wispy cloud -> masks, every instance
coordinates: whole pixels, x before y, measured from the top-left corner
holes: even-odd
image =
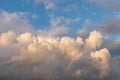
[[[38,3],[42,3],[46,6],[44,7],[49,10],[50,9],[55,9],[56,6],[53,2],[53,0],[34,0],[36,4],[37,3],[38,5]]]
[[[120,1],[118,0],[85,0],[87,1],[98,4],[99,5],[103,7],[108,8],[113,10],[120,9],[119,4],[120,6]]]

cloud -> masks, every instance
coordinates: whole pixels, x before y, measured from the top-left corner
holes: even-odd
[[[82,79],[86,80],[99,79],[105,80],[110,78],[112,77],[110,76],[115,76],[110,72],[113,72],[113,70],[116,75],[120,74],[119,72],[114,71],[114,68],[119,67],[118,62],[119,61],[115,60],[115,66],[110,65],[114,63],[114,60],[111,56],[107,48],[100,48],[101,45],[103,41],[103,37],[100,33],[96,31],[92,31],[87,39],[84,39],[80,37],[79,36],[75,38],[69,37],[49,36],[43,36],[39,34],[36,35],[29,32],[27,32],[20,34],[16,34],[16,32],[10,31],[7,32],[0,35],[0,40],[2,40],[5,42],[1,42],[0,47],[2,50],[0,58],[0,71],[1,71],[0,75],[0,79],[6,80],[13,79],[23,80],[25,79],[34,80],[32,79],[40,80],[38,79],[47,80],[56,80],[73,79],[77,80]],[[9,56],[5,55],[7,54],[11,55]],[[110,62],[111,59],[113,62]],[[118,78],[119,80],[119,76],[117,76]],[[4,44],[5,46],[2,45]]]
[[[97,60],[96,61],[101,59],[100,63],[99,61],[98,64],[94,65],[99,69],[100,69],[101,73],[100,71],[100,78],[104,77],[104,76],[108,75],[109,61],[108,61],[110,57],[109,51],[106,49],[102,49],[102,50],[94,52],[91,53],[91,56],[93,60]],[[103,65],[104,65],[104,67],[100,66]]]
[[[106,35],[111,36],[112,35],[119,34],[120,32],[120,25],[119,27],[120,23],[120,18],[116,17],[112,18],[107,18],[104,20],[98,23],[94,23],[90,21],[92,20],[86,19],[83,25],[83,28],[79,30],[78,29],[77,35],[84,36],[87,34],[89,34],[87,33],[93,30],[96,30],[101,32],[105,34]]]
[[[104,46],[108,48],[111,54],[111,55],[115,57],[116,56],[120,56],[120,52],[119,54],[120,50],[119,47],[120,49],[120,38],[116,38],[118,39],[111,40],[105,43]]]
[[[50,27],[46,29],[42,30],[44,29],[40,30],[38,30],[38,33],[45,36],[52,36],[63,35],[67,34],[69,30],[68,26],[74,23],[76,23],[81,19],[77,18],[72,19],[70,18],[66,18],[62,16],[58,17],[53,16],[55,15],[50,15]]]
[[[0,42],[1,40],[0,44],[4,46],[9,44],[14,41],[15,36],[14,32],[10,31],[6,33],[2,33],[0,37]]]
[[[62,25],[69,25],[73,23],[76,23],[80,21],[80,19],[81,18],[77,17],[73,19],[71,18],[67,18],[63,16],[57,17],[53,16],[55,15],[50,15],[50,19],[51,19],[50,23],[52,27],[56,27]]]
[[[104,32],[105,30],[105,33],[110,34],[115,34],[120,32],[120,25],[119,27],[120,23],[120,19],[118,18],[111,18],[113,19],[108,19],[104,22],[102,28]]]
[[[99,32],[92,29],[88,30],[84,27],[85,33],[86,31],[88,35],[85,37],[79,37],[81,36],[74,37],[70,37],[62,35],[67,32],[69,28],[65,27],[73,23],[77,22],[80,20],[78,18],[72,19],[61,17],[57,17],[51,16],[50,27],[51,28],[46,29],[34,30],[31,25],[26,18],[25,13],[18,13],[20,12],[13,13],[9,13],[5,11],[1,11],[0,16],[0,47],[0,79],[3,80],[27,80],[25,79],[32,80],[82,80],[80,79],[87,80],[111,80],[115,79],[118,80],[120,79],[119,74],[120,74],[119,69],[120,66],[119,61],[119,56],[112,56],[110,52],[113,48],[114,47],[108,48],[110,47],[103,47],[102,43],[104,43],[104,36]],[[91,24],[89,19],[87,19],[85,23],[87,25]],[[117,39],[116,44],[120,43]]]
[[[77,5],[73,3],[71,4],[69,4],[65,6],[62,6],[62,10],[66,12],[70,12],[75,11],[75,12],[79,11],[79,9],[78,5]],[[64,3],[64,2],[63,1],[63,3]]]
[[[118,0],[85,0],[89,2],[95,3],[105,8],[108,8],[113,10],[120,9],[119,4],[120,6],[120,1]]]
[[[100,33],[95,31],[93,32],[91,32],[89,37],[90,38],[86,39],[86,44],[91,47],[96,49],[96,48],[101,46],[102,42],[102,37]]]
[[[0,12],[0,33],[6,32],[10,30],[15,31],[17,33],[22,33],[28,31],[26,32],[31,32],[33,30],[32,27],[32,26],[25,17],[25,16],[29,14],[27,13],[18,12],[14,13],[10,13],[2,10]]]
[[[34,0],[36,4],[37,3],[38,4],[39,3],[43,3],[44,4],[46,9],[48,10],[51,9],[55,9],[56,5],[54,4],[52,0]]]
[[[39,30],[38,33],[44,36],[52,36],[63,35],[67,33],[69,29],[70,28],[68,28],[64,26],[60,26],[58,27],[50,27],[49,29]]]
[[[50,23],[50,27],[43,30],[35,30],[33,29],[33,25],[30,24],[27,18],[29,15],[32,15],[33,19],[34,18],[38,17],[34,14],[33,15],[26,12],[22,13],[24,12],[20,12],[10,13],[6,11],[2,10],[0,12],[0,33],[3,33],[8,31],[11,30],[18,34],[26,32],[31,32],[35,34],[37,33],[38,35],[38,33],[45,36],[46,34],[46,36],[50,36],[55,35],[53,36],[58,35],[62,35],[67,33],[68,32],[68,28],[65,26],[73,22],[77,22],[79,20],[78,18],[71,20],[73,19],[67,19],[63,17],[51,17]]]
[[[79,30],[78,29],[77,35],[83,37],[84,38],[88,37],[89,32],[94,31],[92,30],[96,30],[100,32],[104,35],[103,39],[105,40],[102,46],[108,48],[108,49],[110,52],[112,56],[118,56],[119,54],[119,50],[120,52],[119,47],[120,47],[119,44],[119,39],[120,29],[119,22],[120,22],[118,17],[113,17],[115,18],[108,18],[104,20],[101,22],[97,23],[93,23],[91,20],[87,19],[86,18],[84,25],[83,23],[83,28]],[[93,41],[93,38],[92,39]]]

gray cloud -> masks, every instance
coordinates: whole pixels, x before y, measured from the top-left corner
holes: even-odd
[[[92,23],[90,20],[86,20],[84,24],[83,23],[83,28],[79,30],[77,34],[82,36],[83,35],[87,33],[85,32],[91,32],[89,31],[95,30],[99,31],[105,34],[111,36],[109,35],[119,34],[120,32],[120,25],[119,27],[120,23],[120,18],[114,17],[116,18],[108,18],[101,22],[97,23]]]
[[[120,19],[118,18],[115,18],[111,19],[107,19],[103,24],[102,28],[101,28],[105,33],[109,34],[113,34],[120,33],[120,25],[119,27],[120,23]]]
[[[114,42],[112,39],[108,41],[108,40],[105,42],[103,46],[108,48],[111,54],[111,55],[115,57],[116,56],[120,56],[120,39],[118,38],[119,39],[114,39]]]

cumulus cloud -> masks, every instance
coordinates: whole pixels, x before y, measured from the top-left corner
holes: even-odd
[[[17,33],[22,33],[28,31],[26,32],[30,32],[33,31],[31,23],[30,25],[28,21],[25,17],[25,15],[29,14],[27,13],[18,12],[14,13],[10,13],[2,10],[0,12],[0,33],[6,32],[10,30],[11,30]]]
[[[102,50],[94,52],[91,53],[91,56],[93,60],[100,60],[101,58],[101,62],[99,62],[95,65],[99,70],[100,68],[101,73],[100,71],[100,78],[102,78],[104,76],[108,75],[107,72],[108,74],[109,62],[110,61],[108,61],[110,57],[109,51],[106,49],[102,49]],[[103,65],[104,65],[104,67],[100,66]]]
[[[89,32],[94,31],[92,30],[96,30],[100,32],[105,36],[103,37],[105,41],[104,42],[102,46],[103,46],[109,49],[110,52],[112,56],[118,56],[120,51],[119,49],[120,45],[119,47],[119,40],[120,28],[119,24],[120,26],[120,22],[118,17],[113,17],[115,18],[108,18],[104,20],[101,22],[97,23],[93,23],[90,19],[86,19],[84,25],[83,23],[83,28],[79,30],[78,29],[77,35],[78,35],[84,38],[88,37]]]
[[[117,64],[117,60],[112,59],[112,58],[107,48],[101,48],[100,50],[100,45],[101,47],[103,40],[102,36],[103,37],[100,33],[96,31],[92,31],[87,39],[82,39],[84,38],[77,36],[79,37],[74,38],[70,37],[48,36],[44,36],[39,34],[35,35],[29,32],[22,33],[20,34],[16,34],[16,32],[11,31],[7,31],[9,32],[1,33],[0,38],[1,41],[4,41],[0,43],[0,49],[2,50],[0,55],[2,55],[0,59],[0,79],[5,80],[13,79],[22,80],[26,79],[33,80],[33,79],[40,80],[38,79],[47,80],[67,80],[65,79],[73,80],[73,79],[77,80],[81,79],[88,80],[98,79],[96,80],[105,80],[111,78],[109,75],[114,76],[114,74],[112,74],[113,70],[115,74],[118,75],[120,74],[119,72],[114,71],[114,68],[119,67],[119,64]],[[115,66],[110,65],[115,61]],[[118,77],[117,75],[118,79],[115,80],[119,80],[119,75]],[[113,77],[111,80],[115,78]],[[112,62],[109,61],[112,60]]]
[[[120,73],[119,69],[120,65],[119,63],[120,57],[118,56],[111,56],[111,52],[109,47],[103,47],[102,44],[104,41],[103,37],[101,33],[92,29],[88,31],[88,35],[84,38],[79,36],[75,37],[60,36],[61,34],[65,34],[68,30],[69,29],[65,26],[78,21],[80,20],[78,18],[74,19],[69,19],[62,17],[58,17],[56,18],[52,16],[51,18],[50,25],[50,29],[34,30],[32,29],[32,25],[28,22],[24,15],[28,15],[27,14],[21,13],[9,13],[5,11],[1,11],[0,14],[0,67],[0,79],[3,80],[27,80],[25,79],[32,80],[114,80],[114,79],[118,80],[120,79],[119,75]],[[86,20],[86,25],[90,25],[89,20]],[[117,39],[116,44],[120,43]],[[88,30],[84,28],[85,32]]]

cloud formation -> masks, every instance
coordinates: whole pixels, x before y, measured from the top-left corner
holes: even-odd
[[[101,47],[103,40],[102,36],[103,37],[100,33],[96,31],[92,31],[87,39],[85,39],[85,40],[78,36],[77,38],[67,37],[49,36],[35,35],[31,33],[27,32],[20,34],[16,34],[16,33],[12,31],[7,31],[9,32],[1,33],[0,38],[1,41],[4,41],[0,43],[0,49],[2,49],[1,55],[0,58],[0,71],[1,71],[0,75],[0,79],[5,80],[13,79],[22,80],[26,79],[33,80],[33,79],[40,80],[38,79],[47,80],[64,80],[68,79],[73,80],[73,79],[77,80],[81,79],[88,80],[98,79],[99,80],[104,80],[109,79],[107,80],[112,80],[115,78],[110,79],[110,75],[115,76],[111,73],[114,71],[114,67],[118,67],[119,65],[116,61],[115,65],[117,65],[112,67],[110,60],[114,62],[107,48],[101,48],[100,50],[100,45]],[[118,75],[119,73],[115,72],[114,73]],[[118,80],[120,76],[116,76],[119,77],[115,80]]]
[[[119,71],[120,64],[119,62],[120,58],[117,54],[117,56],[112,56],[111,53],[110,53],[114,46],[108,47],[103,47],[104,40],[104,36],[99,32],[95,30],[91,29],[91,30],[84,29],[89,34],[85,37],[81,37],[79,36],[75,37],[61,36],[59,35],[64,34],[68,31],[68,28],[64,26],[71,24],[70,23],[79,21],[79,19],[78,18],[71,20],[73,19],[67,19],[63,17],[56,17],[58,18],[51,17],[50,25],[49,29],[36,30],[32,29],[32,25],[28,22],[24,15],[27,15],[24,13],[9,13],[5,11],[1,11],[0,14],[0,52],[0,80],[115,80],[113,79],[118,80],[120,79],[119,75],[120,73],[120,69]],[[107,33],[108,28],[102,27],[104,29],[103,31]],[[85,25],[89,25],[89,20],[87,20]],[[119,38],[115,43],[120,44]],[[118,31],[118,29],[120,27],[116,27]],[[113,31],[114,34],[117,31]],[[116,25],[116,21],[112,21],[115,22]],[[110,32],[109,30],[108,33]]]
[[[98,23],[94,23],[90,20],[89,19],[85,20],[85,23],[83,24],[83,28],[78,31],[77,34],[78,35],[84,38],[88,37],[89,32],[94,31],[92,30],[96,30],[102,33],[103,36],[104,34],[104,41],[102,47],[106,47],[110,52],[112,56],[119,56],[120,55],[119,52],[120,52],[119,47],[120,47],[119,44],[119,40],[120,36],[119,38],[120,30],[120,25],[119,27],[120,23],[119,18],[117,17],[113,18],[108,18]]]

